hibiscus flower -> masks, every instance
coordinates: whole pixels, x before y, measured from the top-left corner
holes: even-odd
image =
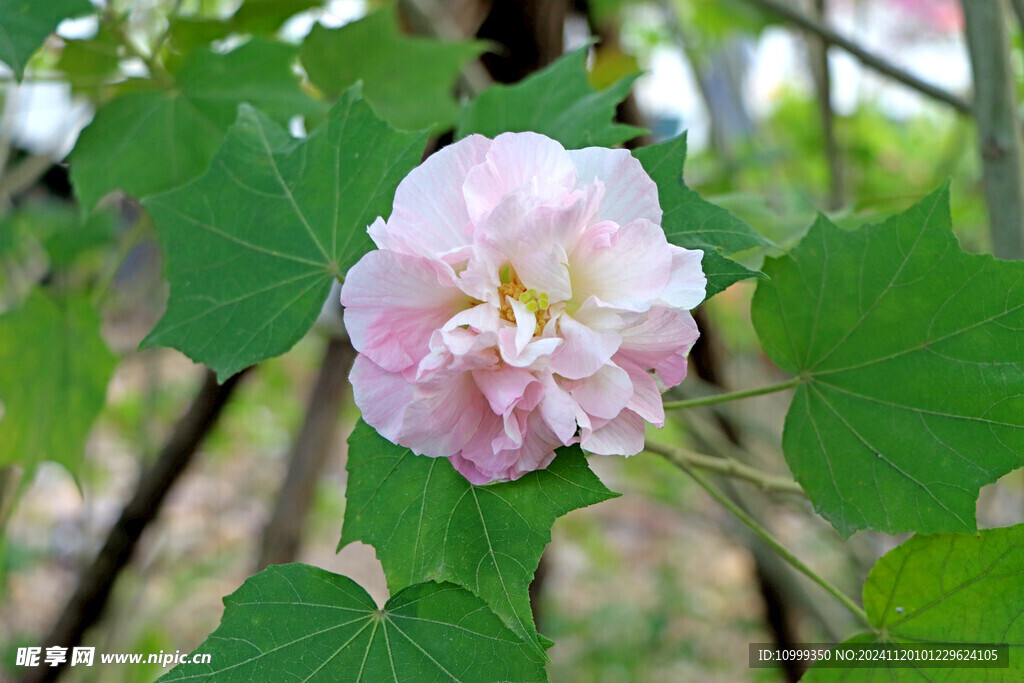
[[[577,443],[591,453],[633,455],[643,448],[645,422],[664,425],[661,391],[684,380],[689,350],[699,335],[689,311],[704,299],[706,280],[701,268],[702,252],[669,245],[662,229],[657,187],[628,151],[599,148],[566,151],[558,142],[534,133],[507,133],[493,139],[472,135],[435,153],[399,183],[390,220],[377,219],[368,231],[378,249],[367,253],[346,275],[341,295],[345,324],[358,354],[350,377],[363,418],[386,438],[423,456],[446,457],[474,485],[514,479],[550,464],[556,448]]]

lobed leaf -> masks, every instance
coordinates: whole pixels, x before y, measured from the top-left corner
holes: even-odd
[[[952,232],[946,187],[879,225],[843,232],[822,216],[791,254],[768,262],[753,301],[753,322],[767,354],[782,368],[803,378],[787,415],[782,445],[788,464],[819,512],[844,535],[865,527],[892,533],[904,531],[933,532],[974,530],[978,490],[1024,462],[1024,264],[961,251]]]
[[[354,88],[333,107],[324,123],[303,140],[295,140],[265,115],[244,105],[207,173],[187,186],[144,201],[153,216],[165,254],[170,293],[167,312],[142,344],[171,346],[214,369],[222,380],[247,366],[286,351],[308,331],[320,311],[334,279],[342,276],[372,245],[365,228],[378,216],[390,213],[395,186],[420,161],[425,135],[395,132],[373,114]]]
[[[294,115],[317,113],[321,107],[304,92],[292,70],[296,49],[289,45],[256,38],[226,55],[205,49],[190,53],[166,89],[137,90],[123,94],[101,107],[90,125],[85,128],[70,156],[72,184],[84,208],[91,209],[101,197],[118,188],[140,199],[179,186],[203,173],[236,118],[239,104],[248,102],[279,122],[286,122]]]
[[[864,605],[874,632],[860,634],[846,642],[871,643],[876,642],[982,644],[1004,643],[1009,645],[1009,668],[989,668],[985,669],[895,668],[882,663],[872,669],[834,669],[814,666],[803,681],[900,681],[915,680],[958,681],[1020,681],[1024,675],[1024,620],[1020,619],[1024,595],[1024,524],[1011,527],[983,530],[976,534],[947,534],[913,537],[881,558],[870,572],[864,588]]]
[[[301,61],[312,83],[330,97],[336,97],[356,83],[362,81],[364,95],[381,117],[398,129],[418,130],[430,127],[441,129],[450,127],[455,121],[459,109],[452,94],[456,79],[463,66],[483,52],[485,43],[477,41],[460,41],[444,42],[432,39],[405,36],[399,30],[394,8],[379,11],[336,29],[315,25],[303,42],[300,52]]]
[[[164,683],[179,681],[375,681],[546,681],[542,660],[508,630],[479,598],[452,584],[423,583],[401,590],[379,610],[370,595],[352,579],[300,563],[272,566],[247,580],[237,591],[224,599],[225,611],[220,625],[195,652],[210,654],[210,664],[180,664],[159,680]]]
[[[357,540],[373,545],[383,565],[392,592],[419,581],[440,580],[453,582],[477,594],[519,636],[542,652],[530,609],[528,589],[555,519],[567,512],[615,497],[590,470],[579,447],[563,449],[547,469],[530,473],[513,482],[474,487],[445,460],[414,455],[410,450],[391,443],[360,421],[349,440],[347,501],[340,547]]]
[[[596,146],[613,146],[629,140],[643,133],[642,129],[614,122],[617,106],[626,96],[636,76],[627,77],[604,91],[594,91],[589,84],[585,64],[588,48],[584,47],[566,55],[544,69],[513,85],[493,85],[463,107],[456,138],[478,133],[492,138],[504,132],[537,132],[557,140],[568,149]]]
[[[100,335],[100,319],[93,306],[80,295],[59,299],[36,289],[22,307],[0,316],[0,401],[4,407],[0,419],[0,465],[22,464],[28,477],[40,461],[49,460],[63,464],[73,475],[77,474],[87,436],[105,402],[106,388],[117,362]]]
[[[88,0],[0,0],[0,60],[12,68],[18,81],[22,80],[28,61],[62,20],[94,12],[94,8]]]
[[[669,242],[685,248],[705,250],[702,266],[708,278],[707,294],[708,298],[738,281],[752,277],[763,276],[760,272],[751,270],[723,256],[757,247],[770,246],[771,242],[756,232],[745,222],[726,210],[702,199],[696,192],[686,186],[682,176],[687,149],[686,134],[665,142],[636,149],[633,154],[647,173],[658,185],[659,199],[663,212],[662,224]]]

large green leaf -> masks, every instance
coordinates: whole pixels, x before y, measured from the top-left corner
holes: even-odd
[[[254,39],[241,47],[225,54],[204,50],[191,52],[167,89],[129,92],[114,99],[98,110],[92,123],[84,129],[70,157],[72,182],[82,204],[89,209],[109,191],[119,189],[140,198],[176,187],[203,173],[237,115],[238,105],[243,102],[252,104],[279,122],[285,122],[294,115],[312,113],[320,107],[304,92],[292,70],[296,49],[292,46],[260,39]]]
[[[33,292],[23,306],[0,317],[0,401],[4,405],[0,423],[0,465],[19,463],[30,472],[40,461],[49,460],[61,463],[73,474],[77,473],[87,435],[105,402],[107,384],[116,365],[116,358],[108,349],[100,335],[100,318],[88,301],[76,296],[58,300],[38,290]]]
[[[391,591],[425,580],[447,580],[462,586],[484,599],[490,607],[519,636],[540,645],[529,604],[528,589],[556,518],[570,511],[615,497],[590,470],[578,446],[562,450],[547,469],[528,474],[513,482],[474,487],[446,460],[414,455],[410,450],[390,443],[361,421],[349,439],[347,500],[341,545],[359,540],[374,546],[383,565]]]
[[[303,140],[295,140],[262,113],[244,106],[207,173],[189,185],[144,201],[156,223],[165,255],[170,294],[167,312],[142,344],[171,346],[214,369],[222,380],[251,364],[286,351],[308,331],[320,311],[334,279],[343,275],[372,245],[365,228],[379,215],[389,215],[396,185],[420,161],[425,135],[394,132],[351,90],[333,107],[324,123]]]
[[[633,154],[658,186],[660,203],[664,212],[662,224],[669,241],[681,247],[705,250],[702,266],[708,278],[707,297],[712,296],[740,280],[760,275],[758,271],[752,271],[723,256],[756,247],[769,246],[771,242],[756,232],[745,222],[726,210],[704,200],[684,183],[682,176],[687,149],[687,143],[685,134],[666,142],[633,150]]]
[[[626,96],[636,76],[627,77],[604,91],[594,91],[588,83],[585,64],[588,48],[581,48],[564,56],[543,70],[513,85],[493,85],[464,107],[459,123],[457,138],[477,132],[491,138],[503,132],[538,132],[557,140],[569,149],[591,146],[613,146],[631,139],[645,131],[638,128],[614,122],[617,106]]]
[[[365,96],[383,118],[399,129],[418,130],[433,126],[444,129],[455,122],[459,110],[453,96],[455,81],[462,67],[483,52],[485,43],[468,41],[450,42],[403,36],[398,29],[394,9],[388,8],[336,29],[315,25],[302,44],[300,57],[312,83],[331,97],[336,97],[361,79]]]
[[[271,34],[279,29],[287,19],[299,13],[324,4],[324,0],[245,0],[230,20],[235,31],[242,33]]]
[[[248,579],[237,591],[224,599],[225,611],[220,625],[195,652],[210,654],[210,664],[180,664],[159,680],[164,683],[189,680],[230,681],[368,681],[545,681],[543,660],[510,632],[479,598],[452,584],[422,583],[398,592],[380,610],[366,591],[351,579],[304,564],[275,565]]]
[[[867,643],[873,642],[987,644],[1004,643],[1009,645],[1009,668],[970,669],[910,668],[891,668],[885,665],[870,669],[813,668],[803,680],[888,681],[1017,681],[1024,680],[1024,621],[1020,618],[1024,595],[1024,524],[1011,527],[985,530],[975,534],[946,534],[930,536],[915,536],[881,558],[869,574],[863,593],[864,606],[874,631],[856,636],[848,642]]]
[[[27,63],[49,34],[53,32],[61,21],[65,19],[93,12],[94,8],[88,0],[0,0],[0,59],[13,69],[16,79],[20,81],[23,77]]]
[[[802,378],[786,419],[783,447],[789,466],[820,512],[844,535],[859,529],[931,532],[974,530],[977,490],[1024,463],[1024,262],[1005,262],[961,251],[952,232],[946,187],[884,223],[842,232],[822,216],[790,255],[768,262],[764,270],[771,280],[760,282],[753,303],[753,321],[766,352],[782,368]]]

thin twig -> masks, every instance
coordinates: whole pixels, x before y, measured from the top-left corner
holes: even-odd
[[[926,82],[868,51],[856,43],[844,37],[792,7],[773,0],[744,0],[747,2],[780,16],[803,30],[814,34],[826,42],[841,48],[856,58],[864,65],[927,96],[951,106],[959,113],[970,114],[972,109],[971,105],[966,99]],[[985,3],[993,0],[980,0]]]
[[[764,527],[684,460],[672,461],[677,467],[686,473],[709,494],[755,534],[771,547],[781,558],[820,586],[837,600],[868,627],[873,628],[865,611],[837,587],[812,569],[784,546]]]
[[[706,455],[685,449],[647,441],[645,445],[645,450],[663,457],[673,464],[685,463],[690,466],[747,481],[753,483],[763,490],[803,496],[807,495],[802,487],[793,480],[769,474],[731,458]]]
[[[992,250],[995,256],[1005,259],[1024,259],[1024,144],[1018,119],[1015,82],[1006,27],[1009,20],[1001,0],[961,0],[965,19],[965,30],[973,74],[976,122],[983,175],[983,186],[988,211]]]
[[[797,386],[803,382],[803,378],[798,376],[781,383],[753,389],[724,393],[697,398],[666,402],[662,405],[666,411],[712,405],[742,399],[783,391]]]
[[[70,649],[80,644],[87,629],[98,621],[106,606],[117,578],[130,560],[144,530],[157,516],[170,489],[184,471],[200,445],[212,430],[245,372],[235,375],[219,386],[214,371],[207,370],[203,385],[188,411],[180,420],[153,465],[142,474],[132,498],[124,507],[118,520],[111,529],[99,554],[82,575],[76,588],[50,633],[41,641],[48,646],[62,646]],[[30,682],[55,680],[64,667],[44,666],[28,670],[24,680]]]

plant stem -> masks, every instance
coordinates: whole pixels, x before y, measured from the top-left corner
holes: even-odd
[[[838,588],[826,579],[818,574],[779,542],[773,535],[727,496],[684,460],[671,461],[691,477],[710,495],[767,544],[788,563],[820,586],[869,627],[873,629],[866,612]]]
[[[137,244],[139,240],[152,225],[148,212],[142,211],[127,235],[122,239],[116,254],[107,267],[102,273],[93,290],[92,301],[94,306],[99,307],[108,294],[115,278],[132,248]]]
[[[802,377],[794,377],[787,381],[776,384],[758,388],[725,393],[708,396],[682,400],[665,402],[663,406],[665,410],[683,409],[711,405],[778,392],[797,386],[803,382]]]
[[[805,492],[800,485],[790,479],[769,474],[731,458],[707,455],[684,449],[646,441],[645,450],[663,457],[673,464],[685,463],[686,465],[747,481],[756,485],[763,490],[805,496]]]
[[[972,105],[961,97],[924,81],[866,50],[855,42],[844,37],[792,7],[777,0],[743,0],[749,4],[754,5],[782,17],[807,32],[815,34],[827,43],[840,47],[866,66],[925,95],[950,106],[960,114],[970,114]]]

